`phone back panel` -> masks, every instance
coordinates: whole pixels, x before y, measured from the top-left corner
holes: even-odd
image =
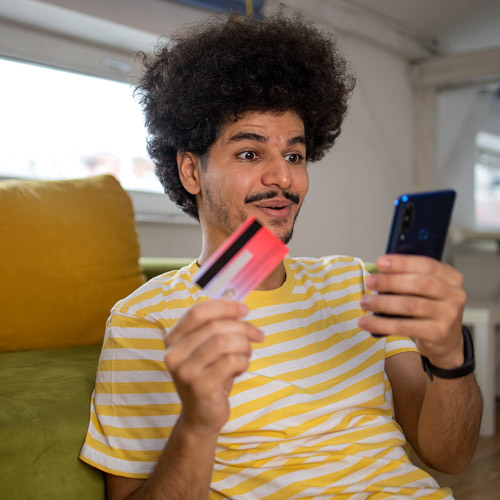
[[[456,194],[454,190],[446,190],[403,195],[395,201],[395,211],[387,249],[387,253],[419,254],[441,260],[451,217]]]

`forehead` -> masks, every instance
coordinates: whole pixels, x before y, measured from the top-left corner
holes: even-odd
[[[229,119],[222,125],[218,139],[225,141],[230,140],[235,134],[243,132],[254,132],[268,139],[282,139],[287,140],[294,137],[300,136],[304,136],[304,125],[302,120],[294,111],[276,112],[249,111],[238,116],[238,119]]]

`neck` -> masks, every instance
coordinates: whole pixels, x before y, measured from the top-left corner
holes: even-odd
[[[284,265],[282,261],[261,283],[255,290],[264,291],[273,290],[278,288],[283,285],[286,279],[286,273]]]

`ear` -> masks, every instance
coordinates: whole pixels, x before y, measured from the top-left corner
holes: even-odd
[[[179,153],[179,151],[176,156],[179,176],[181,182],[183,186],[190,194],[195,195],[200,192],[200,184],[199,177],[200,157],[190,152]]]

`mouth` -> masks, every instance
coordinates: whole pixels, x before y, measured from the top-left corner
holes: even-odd
[[[254,205],[260,212],[274,218],[284,219],[290,216],[291,212],[292,203],[285,199],[272,199],[259,202]]]

